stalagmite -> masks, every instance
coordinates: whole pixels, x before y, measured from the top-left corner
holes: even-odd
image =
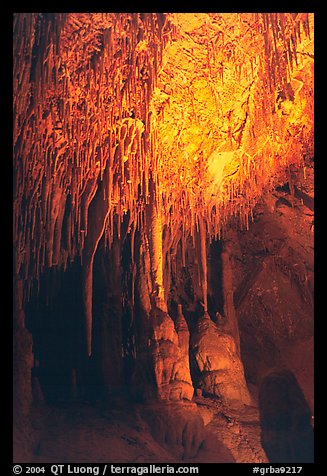
[[[218,396],[227,402],[241,402],[245,404],[250,404],[251,398],[246,385],[243,366],[239,356],[233,336],[225,332],[221,332],[206,312],[198,321],[195,329],[192,334],[190,346],[192,354],[196,363],[198,371],[198,377],[195,383],[197,387],[202,389],[206,394]]]

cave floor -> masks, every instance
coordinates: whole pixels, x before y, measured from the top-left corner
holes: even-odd
[[[191,457],[183,452],[184,438],[173,446],[170,441],[159,442],[153,437],[149,426],[143,417],[149,410],[145,405],[126,405],[122,402],[113,406],[93,405],[78,403],[69,403],[53,406],[42,404],[35,408],[31,418],[32,422],[29,432],[25,429],[25,437],[18,430],[14,446],[14,462],[48,463],[184,463],[268,462],[260,443],[260,429],[258,409],[256,406],[234,406],[223,404],[217,399],[200,396],[195,396],[194,401],[205,425],[204,441]],[[187,414],[190,410],[189,404],[180,402],[172,405]],[[198,431],[195,426],[189,435],[191,440],[195,440],[193,433]],[[156,412],[156,403],[150,407],[150,412]],[[28,451],[26,440],[34,446]],[[173,418],[169,424],[175,425]]]
[[[237,463],[247,463],[251,462],[262,463],[268,462],[267,458],[260,442],[260,430],[259,411],[256,404],[252,406],[242,405],[233,406],[225,404],[216,399],[197,397],[195,399],[201,413],[204,409],[212,415],[212,420],[207,424],[207,429],[218,437],[222,444],[228,448]],[[250,390],[255,403],[256,401],[256,386],[250,386]]]

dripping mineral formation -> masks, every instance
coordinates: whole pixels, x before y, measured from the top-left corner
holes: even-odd
[[[14,15],[13,32],[14,325],[14,453],[16,462],[183,462],[268,462],[261,444],[257,388],[270,369],[294,373],[309,410],[313,413],[313,64],[313,13],[218,14],[108,13],[18,13]],[[301,451],[294,449],[292,458],[299,462]]]

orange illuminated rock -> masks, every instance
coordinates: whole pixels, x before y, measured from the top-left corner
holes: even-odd
[[[151,318],[154,320],[153,341],[150,347],[150,352],[154,361],[154,370],[159,398],[165,400],[179,400],[186,399],[191,400],[194,392],[190,374],[188,348],[188,330],[184,329],[179,325],[179,330],[176,331],[173,320],[165,313],[159,311]]]
[[[195,359],[200,374],[198,384],[199,387],[209,394],[216,395],[227,401],[238,401],[245,404],[251,404],[251,399],[247,387],[244,375],[243,365],[237,352],[235,341],[233,337],[220,331],[210,318],[209,314],[204,314],[199,320],[195,331],[192,335],[191,342],[191,351]]]
[[[82,265],[82,299],[85,328],[82,352],[92,355],[94,294],[93,290],[94,258],[102,239],[105,249],[111,250],[115,241],[130,251],[131,289],[125,290],[129,300],[131,328],[135,327],[133,349],[137,377],[143,374],[142,384],[157,388],[159,396],[166,399],[192,398],[193,391],[187,355],[187,331],[180,315],[175,328],[167,307],[170,283],[165,275],[172,251],[181,250],[178,267],[185,268],[190,254],[196,254],[200,297],[204,312],[208,312],[208,242],[224,236],[229,221],[235,218],[242,229],[248,229],[252,210],[264,191],[288,179],[290,166],[302,167],[305,155],[313,157],[313,14],[265,14],[58,13],[19,13],[14,16],[13,108],[14,112],[13,142],[14,150],[14,223],[15,275],[23,281],[23,300],[25,304],[50,268],[65,270],[76,260]],[[232,282],[228,257],[223,255],[224,312],[233,324],[230,335],[202,328],[192,337],[203,376],[202,384],[210,392],[248,401],[239,354],[237,321],[233,308]]]
[[[173,239],[181,224],[185,235],[193,235],[203,217],[206,222],[208,235],[219,237],[231,216],[239,216],[241,226],[247,229],[253,207],[265,188],[283,180],[291,163],[301,167],[303,154],[313,154],[313,14],[135,14],[91,13],[41,14],[15,14],[14,25],[14,158],[15,163],[14,234],[18,257],[17,270],[31,286],[32,275],[37,279],[47,266],[64,266],[82,252],[88,230],[87,212],[108,163],[110,187],[104,232],[110,245],[113,239],[113,216],[118,215],[121,223],[127,211],[136,227],[143,227],[144,204],[150,202],[149,182],[152,178],[156,185],[155,197],[160,208],[161,227],[167,225]],[[99,176],[89,193],[87,183]]]

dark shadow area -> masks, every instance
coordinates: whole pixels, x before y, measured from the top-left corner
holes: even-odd
[[[294,375],[291,371],[282,369],[274,371],[267,375],[262,381],[259,392],[260,426],[261,424],[261,442],[264,449],[270,462],[277,463],[306,463],[313,462],[314,458],[314,435],[313,428],[311,424],[311,412],[300,387]]]
[[[77,387],[79,387],[79,393],[83,393],[88,375],[88,363],[83,353],[84,331],[81,294],[81,268],[79,263],[76,259],[65,272],[56,268],[49,269],[40,281],[40,288],[37,296],[33,293],[29,302],[26,306],[26,320],[28,329],[32,332],[33,340],[34,366],[32,370],[33,377],[38,379],[46,402],[51,404],[72,399]]]

